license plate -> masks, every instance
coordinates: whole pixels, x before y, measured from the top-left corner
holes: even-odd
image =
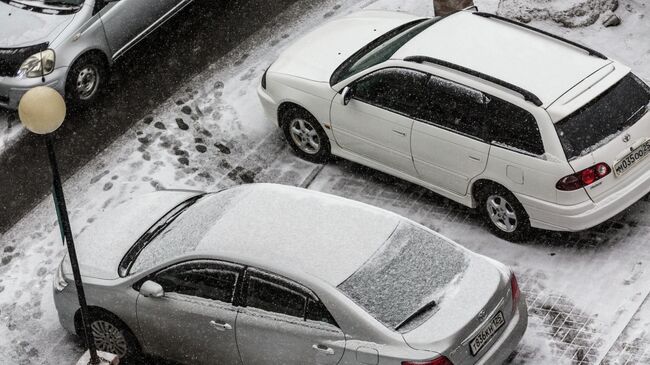
[[[504,316],[502,312],[498,312],[490,321],[490,322],[481,329],[480,333],[475,336],[470,342],[470,351],[472,356],[475,356],[490,340],[494,335],[505,323]]]
[[[634,166],[649,155],[650,155],[650,141],[646,141],[646,142],[632,151],[627,155],[615,163],[614,168],[615,175],[618,176],[622,175],[628,171]]]

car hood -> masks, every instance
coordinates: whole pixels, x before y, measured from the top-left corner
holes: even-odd
[[[268,71],[286,74],[318,82],[328,82],[333,72],[348,58],[367,44],[389,31],[419,17],[404,13],[384,11],[363,11],[330,21],[301,38],[284,51]]]
[[[108,280],[118,278],[118,266],[124,255],[137,239],[159,220],[162,216],[174,207],[197,193],[188,191],[162,191],[142,195],[122,202],[114,208],[103,212],[91,225],[83,229],[75,238],[75,246],[82,276]],[[64,271],[67,275],[72,273],[69,257],[65,256]]]
[[[33,45],[43,43],[50,43],[68,26],[75,16],[75,14],[68,14],[64,15],[56,14],[46,14],[19,8],[0,1],[0,43],[0,48],[15,48]]]

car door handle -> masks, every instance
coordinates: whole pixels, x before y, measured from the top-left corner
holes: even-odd
[[[218,323],[213,320],[211,320],[210,323],[211,326],[216,329],[220,331],[232,330],[232,326],[230,324],[226,323],[220,324],[222,323]]]
[[[331,348],[321,344],[315,344],[311,346],[315,350],[328,355],[334,355],[335,351]]]
[[[469,154],[469,158],[473,160],[478,161],[480,162],[481,160],[481,158],[476,156],[470,155]]]
[[[407,135],[406,132],[404,132],[396,130],[391,130],[395,133],[402,136],[406,136]]]

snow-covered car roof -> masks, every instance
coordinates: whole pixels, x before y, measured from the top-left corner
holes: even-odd
[[[548,106],[577,84],[612,61],[590,55],[584,50],[534,31],[495,19],[486,18],[469,11],[462,11],[442,19],[421,33],[402,47],[393,55],[393,59],[404,59],[410,56],[426,56],[449,62],[496,78],[532,92],[542,101],[544,107]]]
[[[232,188],[222,192],[206,196],[185,212],[143,250],[133,266],[134,272],[139,272],[181,256],[200,255],[237,258],[242,262],[261,265],[266,268],[276,268],[278,272],[303,272],[318,278],[335,287],[349,277],[371,257],[386,241],[403,219],[397,215],[362,203],[309,190],[274,184],[253,184]]]

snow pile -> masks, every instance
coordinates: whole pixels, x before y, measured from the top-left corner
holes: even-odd
[[[498,14],[506,17],[511,18],[527,23],[533,20],[545,20],[550,19],[566,27],[572,28],[588,26],[594,24],[602,14],[615,11],[618,7],[618,0],[579,0],[575,1],[559,0],[501,0],[498,7]]]
[[[16,113],[5,110],[0,108],[0,156],[7,149],[17,141],[25,132],[25,130],[22,126],[19,121]]]

